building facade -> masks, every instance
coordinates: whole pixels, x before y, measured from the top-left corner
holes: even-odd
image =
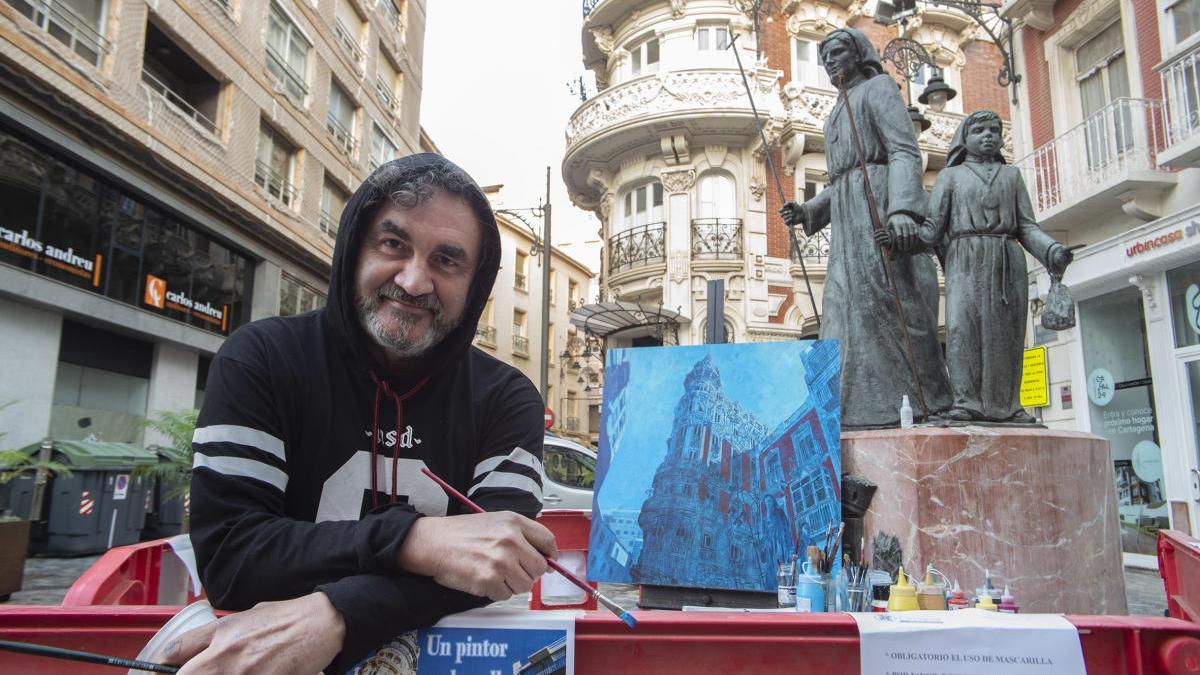
[[[777,213],[784,199],[811,199],[826,183],[823,125],[837,98],[818,60],[817,45],[832,29],[849,26],[865,31],[880,51],[902,28],[874,23],[873,3],[826,0],[757,3],[734,0],[584,0],[583,61],[596,77],[598,93],[579,107],[568,123],[563,175],[574,203],[596,213],[602,224],[601,302],[578,313],[572,320],[613,347],[704,342],[709,280],[724,282],[724,326],[728,341],[760,341],[815,336],[827,255],[831,230],[793,242]],[[922,8],[904,24],[904,36],[923,45],[958,94],[940,112],[915,103],[932,71],[924,70],[906,94],[931,124],[919,137],[929,187],[945,162],[948,145],[964,111],[985,107],[1009,117],[1007,90],[996,83],[1000,53],[971,19],[951,9]],[[749,95],[765,129],[766,148],[761,140]],[[749,84],[743,84],[739,56]],[[754,7],[771,11],[755,16]]]
[[[590,297],[594,274],[588,267],[556,248],[552,248],[549,297],[543,300],[542,220],[520,211],[505,213],[500,201],[500,185],[483,188],[493,201],[501,236],[502,259],[496,282],[477,329],[475,344],[500,360],[517,368],[533,382],[539,384],[542,359],[547,359],[547,389],[542,396],[553,413],[551,432],[594,446],[597,440],[602,362],[597,354],[585,353],[586,344],[582,334],[570,322],[570,312],[586,303]],[[548,342],[543,346],[541,328],[544,317],[548,317]]]
[[[1024,76],[1013,112],[1016,153],[1042,227],[1068,245],[1080,246],[1064,280],[1076,300],[1077,328],[1057,333],[1043,330],[1037,316],[1051,281],[1041,269],[1030,275],[1033,320],[1027,331],[1029,345],[1047,347],[1050,402],[1038,412],[1048,426],[1094,432],[1110,440],[1116,485],[1095,487],[1117,490],[1126,563],[1154,566],[1156,531],[1164,526],[1195,533],[1200,486],[1198,428],[1200,417],[1200,227],[1200,171],[1200,117],[1200,4],[1192,0],[1077,0],[1044,2],[1020,0],[1008,4],[1009,15],[1016,20],[1017,67]]]
[[[323,305],[338,220],[344,203],[373,167],[395,156],[417,151],[424,143],[418,120],[425,13],[423,0],[159,0],[5,0],[0,3],[0,185],[8,215],[0,225],[0,335],[11,347],[0,360],[0,425],[6,446],[20,446],[46,437],[155,442],[137,422],[155,411],[195,407],[202,400],[208,362],[230,332],[254,318],[307,311]]]

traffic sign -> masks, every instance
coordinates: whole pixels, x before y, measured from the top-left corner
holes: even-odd
[[[544,413],[545,428],[549,429],[553,426],[555,419],[554,414],[550,407],[546,406]]]

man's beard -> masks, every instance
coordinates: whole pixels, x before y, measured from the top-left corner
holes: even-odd
[[[389,285],[359,300],[357,307],[361,324],[372,340],[392,357],[402,359],[409,359],[422,356],[439,343],[460,324],[462,315],[451,317],[445,315],[441,303],[433,293],[415,297],[394,284]],[[414,338],[411,334],[421,319],[419,315],[392,308],[385,302],[384,297],[399,300],[410,305],[428,310],[432,317],[432,323],[422,336]],[[389,312],[397,325],[391,333],[385,325],[380,314]]]

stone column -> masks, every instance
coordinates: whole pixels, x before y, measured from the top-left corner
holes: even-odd
[[[694,317],[695,313],[691,305],[690,281],[691,221],[690,214],[690,191],[696,182],[696,170],[691,168],[663,172],[660,176],[665,195],[665,207],[667,220],[665,241],[667,261],[667,275],[663,291],[663,306],[674,310],[678,308],[684,316]],[[693,335],[689,339],[690,325],[680,325],[679,344],[690,344],[702,342]]]
[[[277,265],[269,261],[262,261],[256,267],[254,274],[254,282],[251,303],[251,321],[278,315],[280,306],[281,268]]]
[[[0,342],[8,347],[0,352],[0,404],[13,402],[0,412],[0,431],[6,434],[0,441],[0,449],[20,448],[42,440],[49,432],[51,408],[53,401],[62,325],[62,315],[5,299],[0,299]]]
[[[196,383],[199,357],[196,352],[185,350],[168,343],[159,342],[155,344],[147,403],[147,415],[151,416],[160,411],[174,411],[193,408],[195,404]],[[165,436],[152,429],[147,429],[144,439],[146,445],[158,444],[162,445],[171,442]]]

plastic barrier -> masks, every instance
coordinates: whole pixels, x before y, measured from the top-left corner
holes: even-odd
[[[580,675],[607,673],[700,675],[710,673],[749,675],[790,672],[801,666],[806,672],[853,673],[859,670],[859,649],[856,623],[847,614],[743,614],[652,611],[636,613],[638,628],[630,630],[608,612],[588,612],[576,622],[576,672]],[[1078,627],[1088,674],[1163,675],[1200,672],[1200,626],[1175,619],[1149,617],[1067,616]],[[132,658],[176,610],[165,607],[14,607],[0,607],[0,639],[44,644]],[[71,675],[112,675],[111,668],[0,652],[0,673],[32,672]]]
[[[1159,530],[1158,549],[1159,572],[1164,580],[1169,616],[1194,622],[1200,623],[1200,541],[1181,532],[1172,530]]]
[[[166,539],[162,539],[110,549],[74,582],[62,602],[62,606],[165,605],[180,606],[189,604],[204,595],[195,595],[191,591],[187,569],[177,557]]]
[[[589,543],[591,521],[589,512],[576,510],[548,510],[541,513],[537,520],[555,535],[561,562],[571,569],[570,558],[582,558],[583,572],[579,576],[586,579],[586,561]],[[594,610],[598,608],[598,602],[589,594],[580,603],[557,604],[543,602],[541,577],[535,583],[531,591],[529,608],[534,610],[551,609],[577,609]],[[596,588],[597,584],[589,581],[591,588]]]

